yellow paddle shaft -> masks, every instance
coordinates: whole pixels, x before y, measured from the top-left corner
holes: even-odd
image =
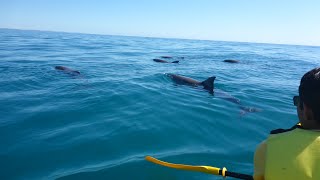
[[[225,177],[226,168],[223,168],[221,172],[219,174],[220,168],[208,166],[195,166],[180,164],[175,164],[162,161],[159,160],[150,156],[146,156],[145,158],[146,160],[154,163],[157,164],[168,167],[182,170],[195,171],[200,172],[217,175],[221,175]]]

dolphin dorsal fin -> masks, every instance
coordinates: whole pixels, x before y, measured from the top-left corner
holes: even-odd
[[[173,63],[179,63],[179,61],[172,61],[174,62],[170,62]]]
[[[203,88],[207,90],[211,93],[213,93],[214,87],[214,81],[216,77],[214,75],[213,77],[209,77],[209,78],[202,82],[200,83],[205,87]]]

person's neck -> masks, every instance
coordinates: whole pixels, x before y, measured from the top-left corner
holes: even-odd
[[[305,122],[301,122],[303,129],[312,130],[320,130],[320,123],[316,122],[318,121],[312,120],[308,120]]]

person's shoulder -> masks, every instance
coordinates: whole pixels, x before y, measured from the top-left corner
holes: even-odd
[[[264,141],[259,144],[256,149],[254,156],[254,179],[264,179],[265,169],[266,154],[267,144],[265,139]]]
[[[267,139],[263,141],[257,146],[256,151],[257,152],[261,152],[265,150],[267,145]]]

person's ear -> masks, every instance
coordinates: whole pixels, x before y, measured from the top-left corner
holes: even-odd
[[[299,106],[298,106],[301,111],[303,111],[305,104],[304,103],[300,101],[300,102]]]
[[[304,115],[306,119],[314,119],[313,111],[304,103],[303,102],[303,107],[302,112]]]

